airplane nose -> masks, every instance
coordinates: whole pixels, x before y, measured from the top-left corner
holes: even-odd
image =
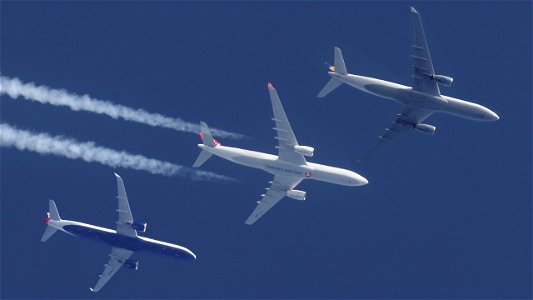
[[[490,121],[495,121],[499,120],[499,116],[497,114],[490,110],[485,108],[485,109],[482,116],[483,120]]]
[[[368,180],[364,177],[357,174],[356,174],[353,179],[354,179],[355,186],[360,186],[368,184]]]

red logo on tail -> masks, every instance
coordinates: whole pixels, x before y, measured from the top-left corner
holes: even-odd
[[[46,217],[42,219],[42,222],[47,224],[50,219],[51,219],[50,214],[49,212],[48,212]]]

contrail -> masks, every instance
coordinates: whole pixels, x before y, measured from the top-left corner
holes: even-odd
[[[197,170],[163,161],[149,158],[139,155],[132,154],[124,151],[119,151],[97,145],[93,142],[80,142],[73,139],[57,136],[51,136],[45,133],[36,133],[16,128],[4,123],[0,123],[0,147],[12,147],[22,151],[26,150],[35,152],[45,155],[53,155],[65,157],[71,159],[81,159],[90,163],[95,162],[115,168],[120,168],[140,170],[156,174],[168,176],[179,176],[186,177],[193,180],[218,181],[238,181],[233,178],[209,172]]]
[[[65,106],[74,111],[86,111],[106,115],[115,119],[119,118],[152,126],[173,129],[177,131],[198,133],[200,130],[200,125],[175,118],[167,117],[161,114],[148,112],[142,109],[135,109],[122,105],[118,105],[108,101],[91,98],[89,95],[80,95],[74,94],[62,89],[54,89],[44,86],[37,86],[32,83],[23,83],[17,78],[11,78],[0,75],[0,95],[5,94],[14,99],[21,97],[25,99],[55,106]],[[213,134],[223,137],[236,138],[242,138],[243,136],[239,134],[218,129],[212,129]]]

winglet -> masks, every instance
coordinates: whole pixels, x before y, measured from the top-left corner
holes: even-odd
[[[269,83],[268,81],[267,86],[269,89],[275,89],[270,81]]]
[[[410,8],[410,9],[412,13],[418,14],[417,10],[413,7]]]

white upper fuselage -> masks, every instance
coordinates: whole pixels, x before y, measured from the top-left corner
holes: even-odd
[[[200,148],[224,159],[246,166],[263,170],[271,174],[290,177],[298,177],[304,179],[310,179],[348,186],[357,186],[369,183],[365,178],[355,172],[344,169],[309,162],[303,165],[298,165],[284,161],[278,159],[278,156],[270,154],[231,147],[222,146],[210,147],[203,144],[198,144]]]
[[[384,98],[390,99],[401,103],[409,107],[428,110],[436,112],[441,112],[450,114],[469,119],[481,121],[493,121],[499,119],[498,115],[487,108],[478,104],[442,95],[440,96],[435,96],[416,91],[411,87],[374,78],[350,74],[344,75],[329,71],[329,75],[336,78],[345,83],[365,92]]]

